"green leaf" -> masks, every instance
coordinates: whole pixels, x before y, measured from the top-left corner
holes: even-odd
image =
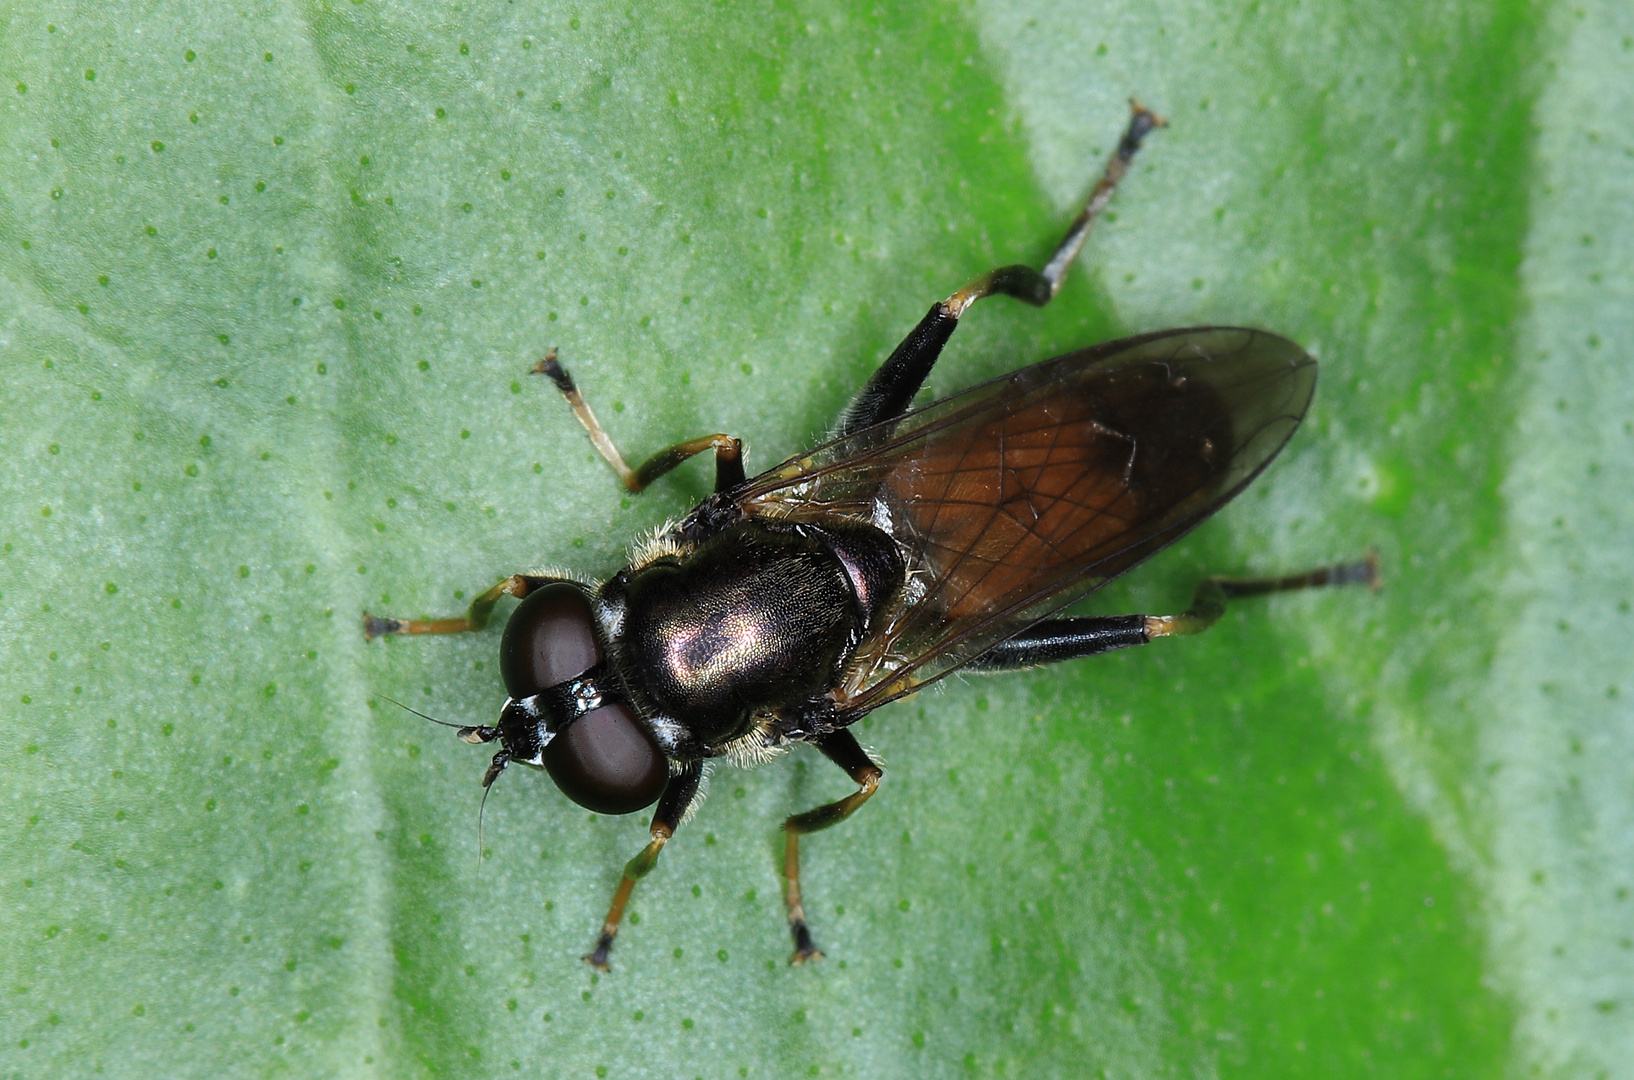
[[[1151,4],[757,8],[377,4],[157,6],[52,15],[11,4],[0,41],[0,356],[7,460],[0,491],[0,1070],[9,1075],[1385,1075],[1612,1074],[1634,1053],[1630,763],[1634,761],[1630,383],[1634,20],[1624,9],[1534,5]],[[479,754],[386,700],[461,724],[491,721],[501,699],[496,634],[363,641],[360,613],[451,616],[503,574],[546,565],[606,576],[630,543],[708,492],[707,463],[625,498],[551,388],[526,371],[552,345],[631,457],[712,430],[743,436],[756,469],[809,444],[928,304],[989,267],[1044,258],[1117,140],[1130,91],[1171,118],[1136,162],[1063,293],[1042,312],[997,299],[974,308],[931,380],[938,394],[1122,332],[1217,322],[1267,326],[1305,343],[1324,363],[1312,416],[1279,462],[1217,521],[1091,601],[1094,611],[1176,610],[1202,573],[1285,571],[1378,550],[1387,586],[1240,604],[1208,635],[1017,677],[967,679],[872,715],[861,726],[890,775],[862,814],[804,845],[806,900],[825,961],[790,969],[780,890],[781,818],[849,790],[841,774],[805,751],[751,773],[717,768],[707,800],[636,892],[608,977],[580,964],[646,819],[591,817],[525,769],[495,786],[478,854]]]

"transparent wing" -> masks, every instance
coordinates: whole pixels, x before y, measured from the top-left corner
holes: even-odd
[[[854,717],[922,687],[1130,568],[1194,527],[1245,487],[1281,449],[1304,415],[1314,387],[1317,365],[1298,345],[1272,334],[1233,327],[1168,330],[1115,341],[1041,363],[817,448],[754,478],[734,500],[749,515],[816,522],[836,514],[870,522],[895,537],[908,559],[909,581],[857,654],[835,698],[841,713]]]

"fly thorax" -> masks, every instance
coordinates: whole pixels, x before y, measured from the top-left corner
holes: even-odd
[[[879,555],[863,541],[847,544],[843,557],[825,531],[747,521],[719,535],[685,556],[658,561],[631,573],[622,581],[627,608],[624,656],[627,680],[640,686],[652,709],[677,719],[705,744],[719,745],[748,731],[756,712],[775,710],[809,700],[834,686],[878,602],[859,598],[859,588],[873,599],[889,588]]]

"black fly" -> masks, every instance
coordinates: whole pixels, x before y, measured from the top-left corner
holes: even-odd
[[[1139,104],[1103,177],[1042,272],[1020,265],[993,270],[934,305],[848,406],[825,444],[751,478],[744,475],[740,441],[720,433],[677,444],[631,470],[552,352],[533,369],[552,380],[628,489],[636,492],[698,452],[715,451],[716,490],[679,523],[639,548],[629,566],[595,586],[547,575],[515,574],[479,596],[462,618],[417,622],[364,616],[367,635],[481,631],[502,595],[521,599],[503,631],[499,665],[508,696],[496,724],[459,729],[468,743],[500,743],[483,780],[486,789],[510,763],[543,767],[567,797],[594,812],[626,815],[657,802],[649,844],[627,865],[589,962],[603,971],[634,883],[650,871],[697,794],[707,760],[757,765],[792,743],[811,742],[858,786],[848,797],[787,818],[785,875],[795,963],[818,957],[800,901],[798,837],[844,821],[874,793],[883,775],[849,730],[863,715],[958,670],[1012,670],[1092,655],[1206,629],[1233,598],[1328,584],[1375,583],[1373,559],[1279,579],[1205,579],[1189,611],[1171,616],[1055,617],[1057,611],[1185,534],[1241,491],[1278,453],[1305,414],[1316,379],[1316,361],[1287,339],[1251,329],[1207,327],[1151,332],[1058,357],[919,409],[909,407],[968,306],[1000,292],[1040,307],[1051,300],[1145,136],[1164,122]]]

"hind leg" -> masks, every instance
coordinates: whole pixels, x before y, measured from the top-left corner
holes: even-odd
[[[965,311],[977,300],[996,294],[1010,295],[1035,306],[1044,306],[1057,294],[1074,259],[1080,252],[1094,222],[1107,204],[1146,135],[1167,122],[1140,104],[1131,102],[1132,117],[1117,149],[1085,205],[1041,271],[1022,265],[1005,266],[985,273],[932,307],[916,328],[903,340],[842,414],[833,434],[841,437],[906,412]]]

